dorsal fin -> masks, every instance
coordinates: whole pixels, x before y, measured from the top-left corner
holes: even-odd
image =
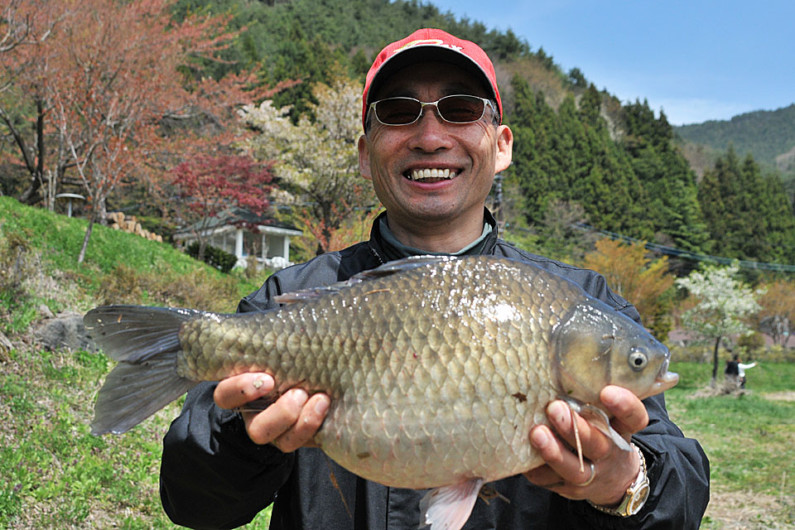
[[[451,256],[419,255],[389,262],[374,269],[361,272],[344,281],[334,283],[328,286],[301,290],[277,295],[273,300],[281,304],[287,304],[308,301],[336,293],[343,289],[358,283],[405,272],[421,267],[438,263],[460,259],[459,257]]]
[[[442,255],[417,255],[389,262],[376,268],[359,273],[352,277],[351,280],[358,279],[360,281],[387,276],[404,272],[425,266],[462,259],[462,257]]]

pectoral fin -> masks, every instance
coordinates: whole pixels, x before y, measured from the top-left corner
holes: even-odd
[[[609,418],[603,410],[590,404],[584,404],[578,412],[583,418],[587,420],[590,424],[612,440],[618,447],[626,451],[633,451],[631,445],[611,426]]]
[[[423,497],[420,503],[420,528],[430,527],[431,530],[460,530],[468,519],[474,506],[484,482],[482,479],[473,479],[468,481],[431,490]]]

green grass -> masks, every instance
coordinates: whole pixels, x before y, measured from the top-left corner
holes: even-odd
[[[680,384],[665,394],[670,415],[688,437],[698,439],[710,459],[712,492],[747,498],[752,503],[754,495],[766,495],[775,505],[766,513],[756,514],[766,518],[753,528],[792,527],[795,522],[795,395],[795,365],[788,363],[762,363],[747,371],[747,393],[742,395],[702,396],[711,378],[711,365],[694,363],[672,363],[671,369],[680,374]],[[704,528],[723,528],[721,523],[713,524],[708,518]]]
[[[161,508],[158,493],[158,477],[162,440],[171,420],[179,413],[179,404],[171,405],[124,436],[93,437],[89,432],[94,397],[111,363],[103,355],[82,351],[49,352],[36,347],[30,333],[32,324],[42,318],[42,304],[54,313],[69,311],[83,312],[102,303],[139,303],[157,305],[178,305],[220,311],[233,311],[239,297],[259,287],[264,277],[248,278],[242,274],[224,275],[165,244],[96,225],[83,264],[76,263],[87,225],[85,219],[67,218],[42,209],[23,206],[9,197],[0,197],[0,331],[12,340],[16,348],[9,351],[0,348],[0,490],[0,528],[173,528]],[[250,528],[266,528],[268,513],[263,513]]]
[[[138,236],[95,224],[83,263],[78,265],[77,260],[88,224],[85,219],[65,217],[39,208],[26,207],[9,197],[0,196],[0,271],[7,273],[0,277],[0,285],[12,282],[8,275],[18,274],[15,284],[28,277],[31,268],[58,284],[70,286],[77,295],[64,300],[55,299],[47,289],[35,284],[29,295],[54,306],[54,312],[67,306],[89,308],[99,297],[112,299],[133,295],[139,298],[139,303],[161,304],[173,301],[193,301],[202,304],[202,309],[234,311],[237,299],[259,287],[266,274],[249,279],[239,270],[232,275],[225,275],[165,243],[153,242]],[[4,262],[3,256],[17,258],[13,263]],[[0,289],[0,303],[12,301],[3,299],[3,289]]]
[[[0,435],[0,473],[5,477],[0,492],[0,526],[26,528],[103,526],[110,516],[120,523],[142,528],[163,522],[153,496],[155,484],[151,479],[151,472],[157,469],[158,440],[152,436],[151,426],[125,439],[91,437],[88,431],[92,398],[98,382],[107,370],[107,362],[104,356],[80,351],[73,353],[53,353],[45,351],[22,352],[14,350],[0,377],[0,399],[6,420]]]
[[[22,352],[13,350],[0,375],[0,413],[4,419],[0,437],[0,528],[173,528],[160,505],[158,493],[158,477],[162,438],[171,419],[179,413],[179,404],[173,404],[125,435],[97,437],[89,433],[93,399],[100,382],[110,365],[104,355],[82,351],[55,353],[43,351]],[[267,528],[267,514],[262,514],[249,528]]]

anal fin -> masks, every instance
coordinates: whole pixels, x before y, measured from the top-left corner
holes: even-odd
[[[420,528],[428,527],[432,530],[460,530],[469,518],[484,481],[478,478],[463,482],[430,490],[420,501]]]

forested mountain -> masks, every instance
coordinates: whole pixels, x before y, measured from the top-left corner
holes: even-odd
[[[299,79],[301,84],[278,95],[274,101],[281,105],[293,104],[295,113],[305,112],[311,97],[311,83],[326,81],[341,69],[352,77],[362,80],[375,55],[383,46],[406,35],[420,27],[440,27],[463,38],[478,42],[495,60],[510,61],[524,57],[534,57],[556,76],[561,75],[541,50],[531,54],[529,45],[510,32],[505,33],[487,29],[482,23],[459,20],[449,13],[444,13],[430,3],[413,0],[183,0],[177,0],[175,10],[176,17],[192,12],[227,13],[232,16],[231,25],[245,30],[234,47],[225,52],[228,62],[216,64],[216,74],[231,69],[258,67],[263,80],[273,83],[286,79]]]
[[[738,155],[743,156],[750,153],[763,167],[775,167],[784,172],[795,172],[795,103],[787,107],[770,111],[757,111],[738,115],[727,121],[708,121],[703,123],[674,127],[675,131],[683,140],[707,147],[720,152],[726,152],[731,146]]]

